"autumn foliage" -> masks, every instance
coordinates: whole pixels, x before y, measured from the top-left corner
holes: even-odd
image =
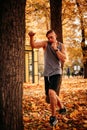
[[[83,77],[74,77],[66,78],[68,77],[64,78],[63,79],[62,85],[61,87],[60,96],[63,101],[65,106],[67,110],[67,111],[66,115],[59,115],[57,111],[58,125],[56,128],[56,130],[86,130],[87,128],[87,80],[82,78]],[[24,130],[50,130],[52,129],[49,123],[49,118],[51,114],[50,109],[50,105],[45,102],[44,86],[43,81],[43,77],[40,81],[40,84],[35,84],[25,83],[23,87],[24,91],[23,98],[23,114]]]

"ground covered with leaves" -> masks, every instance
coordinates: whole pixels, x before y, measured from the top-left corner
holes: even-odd
[[[66,115],[61,115],[57,113],[58,123],[58,127],[57,125],[56,130],[87,130],[87,79],[83,79],[82,77],[74,77],[66,78],[68,77],[64,78],[63,79],[63,80],[60,92],[60,97],[62,100],[67,110],[67,111]],[[52,129],[49,123],[49,117],[51,116],[50,105],[45,102],[44,86],[44,82],[42,77],[39,83],[39,84],[24,83],[23,90],[24,88],[23,99],[23,114],[24,130],[50,130]]]

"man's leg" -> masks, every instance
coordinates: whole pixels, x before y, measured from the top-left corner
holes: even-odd
[[[56,125],[58,121],[56,117],[56,111],[57,101],[56,92],[54,90],[50,89],[49,90],[49,95],[50,101],[50,105],[52,113],[52,116],[50,116],[50,123],[53,127],[54,126]]]
[[[49,92],[49,84],[48,77],[45,76],[44,79],[45,86],[45,90],[46,102],[49,103],[50,103],[49,95],[48,90]]]
[[[50,105],[52,113],[52,116],[56,116],[56,108],[58,105],[59,109],[59,110],[63,110],[64,113],[65,111],[65,110],[64,106],[61,101],[59,97],[57,96],[55,91],[51,89],[49,89],[49,95],[50,101]]]
[[[52,116],[55,116],[56,114],[56,108],[58,104],[59,106],[60,109],[63,107],[61,101],[60,103],[59,97],[56,96],[59,95],[60,85],[61,85],[62,77],[62,76],[58,74],[56,75],[50,76],[49,79],[49,91],[50,103],[52,112]]]
[[[49,95],[50,101],[50,105],[52,113],[52,116],[56,116],[56,111],[57,101],[56,92],[54,90],[50,89],[49,90]]]
[[[58,76],[58,84],[56,92],[59,97],[60,91],[62,80],[62,75]]]
[[[48,95],[49,88],[49,84],[50,84],[48,79],[49,78],[45,76],[44,78],[45,88],[46,101],[48,103],[50,103],[49,94]],[[59,97],[60,88],[62,80],[62,76],[60,74],[58,77],[58,86],[56,92],[56,93]],[[54,80],[55,80],[55,79],[54,78]]]
[[[56,94],[57,100],[57,105],[59,108],[59,114],[66,114],[66,109],[58,96]]]
[[[59,113],[61,114],[65,114],[66,113],[66,109],[63,104],[59,97],[59,94],[62,81],[62,76],[61,74],[58,78],[58,84],[56,92],[57,96],[56,94],[57,98],[57,105],[59,108]]]

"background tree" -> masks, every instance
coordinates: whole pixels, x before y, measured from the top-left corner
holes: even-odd
[[[85,36],[85,28],[87,25],[85,26],[85,23],[84,23],[84,15],[85,15],[87,9],[87,4],[86,4],[85,0],[83,1],[83,4],[82,1],[76,0],[76,3],[79,13],[78,13],[80,17],[80,23],[81,23],[81,35],[82,35],[81,47],[82,47],[82,53],[83,53],[83,65],[84,65],[84,78],[87,78],[87,46],[85,42],[86,42],[86,36]],[[82,3],[82,4],[81,3]],[[85,9],[85,10],[84,10]]]
[[[25,14],[26,30],[26,43],[28,46],[29,42],[29,38],[28,33],[31,29],[32,30],[35,32],[36,32],[35,38],[36,37],[38,39],[44,39],[46,38],[45,35],[47,31],[48,29],[49,31],[50,26],[49,22],[50,20],[50,16],[49,12],[50,8],[49,6],[49,2],[48,1],[50,0],[43,0],[45,1],[37,0],[38,1],[32,0],[34,1],[27,0],[26,3]]]
[[[24,52],[25,34],[25,0],[16,1],[14,0],[8,0],[10,1],[4,0],[0,0],[0,130],[23,130],[22,113],[22,93],[23,95],[22,88],[24,76]]]
[[[50,12],[51,18],[50,22],[51,24],[51,29],[55,30],[55,31],[58,36],[58,41],[63,42],[62,31],[62,0],[54,0],[56,1],[50,0]],[[62,70],[63,68],[63,62],[62,64]]]
[[[65,43],[67,47],[68,56],[69,60],[66,64],[70,63],[68,64],[71,66],[73,66],[73,64],[77,64],[76,63],[80,65],[80,67],[84,67],[84,77],[86,76],[87,72],[85,65],[86,67],[87,65],[86,66],[87,56],[87,51],[86,47],[87,49],[86,41],[87,37],[86,35],[87,29],[86,24],[87,26],[87,15],[86,17],[87,4],[86,0],[64,0],[63,3],[63,9],[62,13],[63,19],[63,38]],[[83,47],[85,44],[85,50],[82,49],[82,45]],[[84,37],[85,41],[83,39]],[[84,43],[82,42],[83,40],[84,42]],[[73,53],[74,52],[76,53]]]
[[[29,30],[37,31],[36,32],[36,36],[35,34],[36,39],[45,39],[45,35],[46,31],[52,27],[53,29],[58,31],[58,35],[60,39],[57,40],[59,40],[63,39],[63,43],[65,44],[67,50],[67,54],[68,60],[67,59],[64,65],[65,70],[68,65],[73,69],[73,65],[75,64],[79,64],[81,68],[82,66],[83,68],[83,60],[84,58],[82,53],[81,42],[82,38],[81,29],[81,25],[79,12],[76,4],[76,0],[63,0],[62,2],[62,10],[58,8],[60,8],[61,7],[61,1],[57,0],[53,1],[45,0],[44,1],[38,0],[33,2],[29,0],[27,0],[26,13],[26,44],[29,44],[29,38],[27,34],[28,34]],[[86,4],[87,4],[86,0],[78,0],[78,1],[80,4],[81,9],[83,13],[82,12],[83,20],[84,24],[83,24],[85,31],[85,37],[87,40],[87,34],[86,36],[87,29],[86,24],[87,26],[86,8],[87,8]],[[53,12],[53,15],[51,16],[50,12]],[[50,9],[52,4],[53,4],[52,9]],[[61,24],[61,18],[62,20],[62,27]],[[60,25],[61,26],[57,27],[59,23]],[[59,17],[59,19],[57,22],[57,18]],[[62,28],[62,32],[59,32],[61,30]],[[50,18],[52,18],[52,22],[51,20]],[[86,58],[87,56],[85,52]],[[57,5],[59,5],[60,3],[60,6]],[[59,35],[62,34],[61,36]],[[60,37],[62,36],[63,38]],[[41,55],[41,50],[40,53]],[[40,58],[42,58],[41,56]],[[60,14],[62,15],[59,15]],[[40,63],[40,60],[39,61]]]
[[[56,32],[58,36],[58,40],[61,42],[63,42],[62,33],[62,0],[50,0],[50,8],[51,22],[51,27],[54,31],[55,29],[55,33]]]

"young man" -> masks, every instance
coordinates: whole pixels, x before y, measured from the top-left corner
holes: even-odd
[[[41,48],[41,46],[44,50],[44,72],[45,88],[45,92],[47,97],[49,97],[50,101],[50,105],[52,113],[52,116],[50,118],[50,123],[51,125],[55,125],[58,122],[56,116],[56,108],[58,105],[59,109],[59,113],[67,112],[66,111],[66,110],[60,100],[58,94],[59,89],[62,75],[62,71],[61,64],[63,62],[65,62],[66,57],[65,52],[65,48],[63,44],[57,41],[57,36],[55,32],[53,31],[55,30],[49,30],[46,34],[46,36],[48,40],[46,41],[35,42],[34,39],[34,35],[36,34],[31,31],[32,32],[29,32],[30,39],[30,43],[32,48]]]

